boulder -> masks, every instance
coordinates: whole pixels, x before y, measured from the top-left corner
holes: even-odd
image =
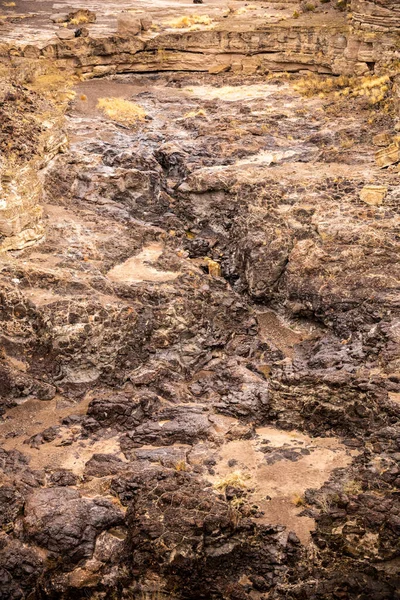
[[[57,13],[50,16],[50,20],[54,23],[64,23],[68,21],[68,14],[66,13]]]
[[[148,31],[151,27],[153,22],[151,17],[148,13],[144,13],[140,15],[140,19],[143,32],[144,31]]]
[[[92,555],[97,535],[102,531],[116,525],[120,525],[123,519],[123,514],[111,501],[101,498],[85,498],[76,490],[64,487],[54,487],[35,491],[26,502],[25,508],[24,529],[26,536],[39,546],[63,557],[64,562],[77,562]]]
[[[117,30],[118,34],[123,35],[136,35],[140,33],[142,29],[141,20],[137,15],[127,13],[123,13],[118,17],[117,26]]]
[[[370,205],[374,206],[378,206],[382,204],[384,199],[387,194],[387,186],[372,185],[368,185],[361,190],[360,195],[361,200]]]
[[[57,37],[62,40],[70,40],[75,38],[75,34],[73,30],[67,29],[60,29],[60,30],[56,32]]]
[[[152,19],[150,15],[146,13],[133,14],[129,13],[121,13],[118,18],[118,22],[117,28],[118,34],[123,35],[136,35],[143,31],[149,30],[152,24]]]

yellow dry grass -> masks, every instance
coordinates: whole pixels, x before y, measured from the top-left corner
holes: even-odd
[[[219,481],[215,482],[214,487],[217,490],[224,492],[228,486],[231,486],[242,489],[247,489],[250,476],[248,473],[244,473],[240,471],[235,471],[228,474]]]
[[[322,99],[332,94],[337,98],[346,97],[363,97],[368,100],[370,104],[374,105],[385,99],[390,89],[391,81],[389,75],[359,77],[343,75],[339,77],[323,77],[314,75],[300,80],[294,85],[294,89],[306,97],[318,96]]]
[[[175,465],[175,470],[179,472],[185,472],[190,470],[190,468],[188,464],[187,464],[185,460],[179,460]]]
[[[203,117],[203,118],[207,116],[206,111],[203,109],[197,109],[199,110],[194,110],[190,111],[184,115],[184,118],[190,118]]]
[[[71,18],[69,22],[74,25],[78,25],[90,23],[91,21],[90,17],[87,15],[83,13],[77,13],[75,17]]]
[[[76,76],[69,72],[60,70],[50,63],[43,62],[41,72],[37,73],[32,73],[28,82],[26,82],[27,87],[33,91],[44,95],[48,99],[52,100],[54,104],[62,108],[66,106],[69,102],[75,98],[76,94],[72,87],[79,80]]]
[[[306,504],[304,496],[300,494],[295,494],[292,499],[292,503],[296,506],[298,507],[303,506]]]
[[[146,115],[145,110],[140,106],[130,101],[119,98],[100,98],[98,101],[97,107],[108,117],[114,121],[127,126],[133,126],[139,121],[143,121]]]
[[[258,10],[256,9],[260,8],[255,5],[249,5],[241,7],[235,11],[236,16],[237,15],[241,15],[246,13],[249,11]]]
[[[188,16],[183,16],[164,23],[168,27],[181,29],[188,28],[192,28],[198,25],[203,25],[207,26],[212,24],[213,19],[207,15],[186,15]]]

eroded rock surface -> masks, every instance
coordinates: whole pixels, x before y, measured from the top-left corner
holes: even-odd
[[[14,153],[36,181],[12,184],[21,196],[18,235],[23,237],[34,207],[43,206],[40,244],[9,244],[0,257],[0,410],[0,599],[115,599],[344,600],[398,599],[400,446],[399,407],[400,393],[399,214],[400,184],[399,163],[390,148],[398,145],[398,83],[394,70],[378,77],[387,57],[393,57],[397,10],[390,2],[358,2],[353,5],[354,30],[333,6],[293,15],[294,3],[230,7],[223,17],[221,5],[190,7],[189,15],[210,13],[216,23],[155,31],[146,27],[124,39],[110,33],[115,17],[90,1],[85,9],[96,12],[74,40],[48,43],[47,32],[84,16],[80,6],[57,6],[57,14],[43,3],[21,28],[30,44],[16,43],[12,19],[7,19],[4,51],[20,64],[20,81],[9,85],[2,110],[15,136],[0,138],[2,158]],[[25,82],[28,54],[33,63],[48,55],[83,76],[59,101],[58,79],[49,78],[53,105],[48,98],[49,79]],[[111,118],[98,108],[100,98],[123,99],[139,105],[141,118],[134,124]],[[276,73],[286,71],[357,72],[355,80]],[[137,73],[87,81],[91,76],[117,72],[193,70],[210,73]],[[177,19],[177,4],[171,1],[164,19]],[[48,128],[40,118],[46,106],[54,118]],[[393,19],[382,28],[376,18],[386,13]],[[37,39],[29,27],[45,22]],[[161,6],[148,8],[155,22]],[[20,109],[27,122],[14,118]]]

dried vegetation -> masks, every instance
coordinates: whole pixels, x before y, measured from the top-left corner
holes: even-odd
[[[145,110],[139,105],[127,100],[120,98],[100,98],[97,106],[107,117],[116,122],[129,127],[136,125],[138,121],[143,121],[146,116]]]

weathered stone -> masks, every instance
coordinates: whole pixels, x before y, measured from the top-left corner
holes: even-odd
[[[69,18],[67,13],[57,13],[50,16],[50,20],[55,23],[63,23],[67,22]]]
[[[40,205],[43,194],[42,180],[39,172],[56,153],[65,146],[66,138],[62,130],[62,116],[49,105],[40,106],[40,102],[37,98],[37,114],[41,111],[47,113],[39,127],[36,119],[25,121],[26,125],[21,127],[20,115],[13,115],[14,102],[7,99],[14,94],[20,98],[21,106],[25,101],[30,106],[35,105],[35,97],[17,86],[5,86],[4,90],[0,90],[0,96],[5,99],[2,105],[2,115],[4,131],[11,127],[14,131],[13,141],[7,144],[8,152],[4,152],[0,167],[0,250],[21,249],[32,244],[43,237],[44,233],[42,222],[42,209]]]
[[[352,0],[351,7],[354,21],[360,25],[369,28],[375,28],[383,30],[400,29],[400,7],[397,0]]]
[[[141,27],[143,31],[147,31],[151,28],[153,21],[151,15],[147,13],[141,13],[139,14],[141,25]]]
[[[391,31],[355,30],[331,4],[295,18],[253,18],[264,6],[245,7],[240,20],[209,0],[206,9],[217,15],[213,29],[157,32],[140,37],[110,33],[112,7],[87,37],[47,44],[43,30],[38,46],[7,46],[7,59],[27,77],[30,64],[50,60],[82,78],[135,71],[147,73],[77,85],[77,97],[69,105],[67,123],[73,142],[69,153],[54,159],[59,139],[49,103],[38,107],[39,96],[27,91],[36,84],[35,72],[21,90],[11,86],[0,105],[0,138],[7,206],[3,207],[3,247],[15,248],[43,222],[38,204],[45,203],[46,239],[34,249],[2,256],[0,275],[0,401],[5,414],[1,421],[0,484],[0,599],[137,597],[193,600],[200,592],[205,598],[245,600],[268,596],[275,600],[395,599],[399,522],[399,400],[400,371],[399,244],[399,181],[394,169],[379,171],[371,165],[371,140],[395,128],[395,113],[350,93],[355,79],[318,79],[309,73],[377,73],[396,52]],[[107,94],[143,104],[149,117],[132,130],[94,111],[93,98]],[[272,71],[297,71],[310,89],[301,97],[288,76],[263,76]],[[295,511],[293,529],[308,523],[305,536],[292,532],[286,515]],[[398,93],[396,80],[389,80],[386,100]],[[334,88],[350,83],[348,102]],[[10,201],[14,187],[27,204]],[[34,167],[46,185],[28,177]],[[286,488],[283,502],[276,481]],[[318,96],[318,87],[334,89]],[[173,69],[191,73],[160,74]]]
[[[366,203],[374,206],[378,206],[382,204],[387,194],[387,187],[381,186],[368,185],[363,188],[360,193],[360,198]]]
[[[375,153],[375,159],[377,164],[380,168],[384,168],[397,163],[400,162],[400,146],[398,142],[394,142],[389,146]]]
[[[27,537],[33,540],[40,546],[56,553],[61,553],[66,561],[76,562],[92,556],[96,537],[102,530],[120,524],[123,519],[122,513],[108,500],[82,498],[78,491],[63,487],[55,487],[36,491],[29,498],[25,507],[24,526]]]
[[[392,137],[389,132],[384,132],[379,134],[378,134],[373,137],[373,144],[376,146],[381,147],[385,147],[389,146],[392,140]]]
[[[60,29],[60,30],[56,32],[57,37],[62,40],[70,40],[75,38],[75,34],[73,30],[67,29]]]
[[[139,15],[126,13],[122,13],[122,14],[118,16],[117,26],[117,30],[118,34],[123,35],[137,35],[142,31],[142,25],[141,20]]]

